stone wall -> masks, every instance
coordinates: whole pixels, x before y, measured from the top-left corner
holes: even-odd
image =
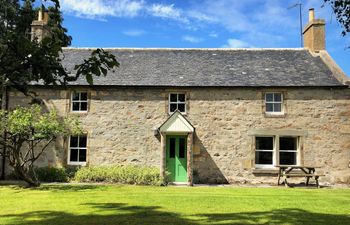
[[[350,183],[350,89],[305,89],[301,88],[279,89],[229,88],[192,88],[183,89],[139,88],[106,88],[104,89],[81,89],[90,91],[89,113],[69,113],[69,90],[49,90],[37,89],[36,92],[44,99],[48,108],[56,108],[61,116],[75,115],[81,118],[84,129],[88,135],[88,165],[118,165],[133,164],[151,166],[160,166],[160,141],[154,132],[168,117],[167,100],[169,92],[183,91],[187,93],[188,103],[188,111],[186,116],[196,129],[194,141],[194,182],[211,183],[276,183],[276,173],[258,174],[254,164],[254,137],[250,132],[254,130],[287,131],[299,131],[305,133],[301,155],[302,163],[322,166],[326,176],[321,178],[321,183]],[[285,100],[286,114],[281,117],[267,117],[264,113],[263,95],[264,91],[283,91]],[[67,164],[67,140],[59,139],[39,161],[39,166],[63,166]],[[21,94],[10,93],[10,108],[26,102]]]

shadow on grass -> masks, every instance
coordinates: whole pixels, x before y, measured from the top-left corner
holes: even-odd
[[[288,209],[279,209],[270,211],[258,212],[247,212],[224,214],[203,214],[197,215],[205,219],[207,224],[231,224],[235,225],[242,224],[281,224],[302,225],[306,224],[319,225],[330,224],[334,225],[338,225],[349,224],[350,219],[350,215],[345,215],[327,214],[311,212],[305,210],[299,209],[292,208]]]
[[[54,191],[52,192],[61,191],[80,191],[96,189],[104,190],[107,189],[107,185],[97,184],[83,184],[63,183],[44,183],[42,184],[38,187],[29,187],[24,184],[14,183],[0,183],[0,187],[9,187],[13,190],[22,190],[27,189],[31,190],[35,190]],[[116,185],[112,187],[116,188],[121,186]]]
[[[105,203],[101,204],[87,204],[84,206],[90,206],[97,210],[92,213],[85,215],[79,215],[66,212],[44,211],[38,211],[20,214],[13,214],[3,215],[8,221],[12,222],[8,224],[17,225],[65,225],[69,224],[80,225],[117,225],[121,224],[136,225],[142,224],[151,225],[161,225],[165,224],[184,225],[195,225],[195,223],[182,218],[178,214],[169,212],[160,211],[160,208],[156,206],[151,206],[147,207],[143,206],[129,206],[123,203]]]
[[[193,218],[197,218],[194,220],[188,219],[177,213],[171,212],[167,212],[156,206],[135,206],[122,203],[97,203],[83,205],[92,207],[95,211],[89,214],[81,215],[66,212],[44,211],[38,211],[20,214],[13,214],[3,215],[11,224],[22,225],[47,225],[51,224],[60,225],[66,224],[83,225],[108,225],[125,224],[134,225],[138,224],[153,225],[169,224],[174,225],[216,224],[230,224],[234,225],[243,224],[289,224],[293,225],[302,224],[310,224],[317,225],[330,224],[334,225],[341,224],[349,224],[350,219],[350,215],[342,215],[315,213],[299,209],[283,209],[261,212],[248,212],[215,214],[202,214],[188,215]]]
[[[102,185],[95,185],[83,184],[85,185],[77,184],[78,185],[72,184],[51,184],[47,184],[45,185],[41,185],[41,186],[37,188],[33,188],[33,190],[41,190],[54,191],[52,192],[59,191],[82,191],[87,190],[98,189],[102,190],[106,189],[106,186]]]

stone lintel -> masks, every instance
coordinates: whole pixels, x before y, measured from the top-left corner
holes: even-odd
[[[269,129],[253,129],[255,130],[250,130],[248,131],[248,135],[253,136],[265,135],[269,135],[274,136],[274,135],[285,136],[308,136],[308,132],[307,131],[299,130],[287,130]]]

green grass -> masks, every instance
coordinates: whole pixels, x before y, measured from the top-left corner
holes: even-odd
[[[103,186],[91,185],[44,185],[38,189],[26,189],[15,186],[0,186],[0,224],[51,225],[86,225],[97,224],[101,225],[128,224],[147,224],[151,225],[162,224],[179,224],[183,225],[190,224],[310,224],[314,225],[323,224],[331,225],[340,224],[350,224],[350,189],[338,189],[262,188],[200,187],[163,187],[107,185]]]

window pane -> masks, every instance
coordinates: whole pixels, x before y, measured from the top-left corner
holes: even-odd
[[[179,105],[178,103],[178,110],[181,112],[185,112],[185,104],[180,103]]]
[[[75,162],[79,161],[78,160],[78,149],[70,149],[70,161]]]
[[[169,146],[170,144],[169,153],[169,158],[175,158],[175,145],[176,139],[174,138],[170,138],[170,141]]]
[[[87,101],[87,92],[84,92],[80,93],[80,100],[83,101]]]
[[[265,100],[268,102],[272,102],[273,100],[273,94],[271,93],[267,93],[265,97]]]
[[[76,136],[71,136],[70,141],[70,147],[78,147],[78,137]]]
[[[170,94],[170,102],[177,102],[177,94]]]
[[[255,163],[258,164],[268,165],[272,165],[272,157],[273,153],[271,152],[262,152],[256,151]]]
[[[280,150],[296,150],[297,148],[297,138],[293,137],[280,137]]]
[[[180,138],[179,141],[179,158],[185,158],[185,148],[186,148],[185,144],[185,140],[184,138]]]
[[[72,95],[72,99],[75,100],[79,100],[79,93],[73,93]]]
[[[266,103],[266,112],[273,112],[273,104],[271,103]]]
[[[259,150],[273,150],[273,137],[256,137],[256,149]]]
[[[79,104],[81,104],[80,108],[81,106],[80,110],[83,111],[87,111],[87,102],[82,102]]]
[[[281,102],[281,93],[275,93],[274,96],[274,101],[277,102]]]
[[[280,165],[296,165],[296,152],[280,152]]]
[[[177,104],[170,104],[170,112],[172,112],[176,111],[177,107]]]
[[[79,147],[81,147],[85,148],[87,145],[87,137],[85,136],[80,136],[79,139]]]
[[[279,103],[274,103],[274,112],[281,112],[281,104]]]
[[[178,101],[181,102],[185,102],[185,94],[178,94]]]
[[[80,149],[79,152],[79,162],[86,162],[86,149]]]
[[[73,102],[72,110],[75,111],[79,111],[79,104],[80,106],[79,102]]]

